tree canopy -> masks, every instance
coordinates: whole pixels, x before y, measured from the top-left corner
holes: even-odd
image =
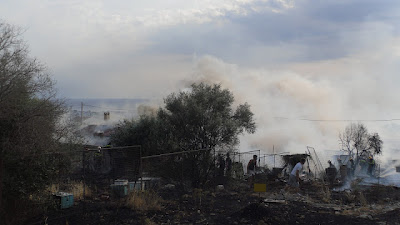
[[[203,148],[208,148],[212,149],[216,147],[232,146],[238,144],[238,135],[246,131],[250,133],[255,133],[255,124],[253,120],[253,114],[250,110],[250,106],[246,103],[233,109],[234,98],[231,92],[226,89],[222,89],[220,85],[208,85],[202,83],[198,84],[193,84],[191,91],[182,91],[177,94],[173,93],[165,99],[165,109],[160,109],[158,116],[166,125],[170,127],[174,139],[181,149],[187,150]]]
[[[382,148],[383,142],[380,138],[378,133],[369,134],[367,128],[363,124],[359,123],[351,123],[345,128],[344,132],[339,134],[340,143],[342,150],[348,152],[349,155],[358,157],[361,153],[367,151],[370,155],[381,154],[382,152]]]
[[[56,174],[55,161],[52,155],[44,154],[60,148],[60,140],[63,136],[64,129],[59,122],[64,112],[64,107],[62,101],[56,99],[56,92],[54,88],[54,83],[47,72],[46,67],[37,60],[29,56],[28,48],[21,38],[21,32],[19,28],[0,21],[0,127],[0,216],[8,215],[10,219],[17,209],[7,207],[21,205],[12,203],[17,202],[24,203],[30,195],[39,192],[48,184],[50,179]]]
[[[201,83],[191,85],[190,90],[170,94],[164,99],[165,104],[165,108],[160,108],[155,116],[142,116],[138,119],[121,123],[112,138],[112,142],[119,145],[137,144],[141,145],[145,155],[170,152],[187,151],[199,149],[206,149],[206,151],[182,155],[183,159],[187,164],[190,169],[189,177],[198,179],[197,184],[205,182],[208,178],[213,167],[213,158],[212,151],[221,149],[232,148],[239,143],[238,136],[244,132],[253,133],[255,132],[256,127],[250,107],[247,103],[241,104],[234,108],[234,95],[228,90],[223,88],[218,84],[210,85]]]

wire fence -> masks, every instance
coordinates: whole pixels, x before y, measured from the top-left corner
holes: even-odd
[[[85,184],[84,191],[86,191],[86,185],[92,186],[90,193],[93,189],[97,190],[97,195],[106,194],[106,195],[110,194],[109,189],[113,187],[112,192],[117,192],[117,195],[126,195],[128,191],[129,187],[123,187],[122,190],[117,189],[119,184],[129,184],[129,182],[138,183],[138,181],[141,176],[142,169],[141,156],[141,146],[127,146],[123,147],[86,148],[82,153],[84,158],[82,168],[83,181]],[[87,192],[84,192],[83,197],[85,197]]]
[[[191,150],[146,156],[142,157],[143,173],[143,178],[142,176],[143,184],[145,189],[158,188],[160,185],[160,180],[170,184],[179,185],[184,189],[194,186],[194,187],[199,186],[204,183],[211,177],[215,176],[216,172],[214,153],[211,149],[199,149],[195,150]]]
[[[67,208],[71,205],[63,205],[61,198],[66,197],[59,193],[73,196],[73,201],[83,203],[96,199],[120,198],[127,195],[132,191],[148,189],[159,189],[162,185],[170,183],[177,185],[182,185],[182,188],[189,187],[194,187],[211,181],[210,186],[226,184],[227,179],[234,178],[242,179],[246,177],[248,163],[256,154],[257,162],[261,172],[274,173],[275,170],[281,172],[286,163],[283,157],[290,154],[286,152],[263,155],[262,150],[254,150],[243,152],[215,152],[210,149],[202,149],[147,156],[142,156],[141,146],[109,147],[86,146],[75,151],[67,152],[49,153],[32,156],[30,160],[39,160],[47,162],[52,162],[53,170],[57,171],[56,175],[42,196],[47,194],[47,198],[41,198],[40,204],[55,203],[57,208]],[[306,161],[305,171],[311,171],[316,174],[325,171],[325,167],[321,162],[317,153],[312,147],[308,147],[307,153],[312,160]],[[364,179],[368,182],[373,184],[377,183],[386,184],[385,176],[394,175],[392,169],[388,172],[377,165],[376,170],[377,177],[373,179]],[[42,221],[30,224],[42,224]]]
[[[48,163],[44,170],[53,171],[56,176],[51,177],[50,184],[45,187],[45,191],[31,195],[31,199],[40,209],[52,208],[65,209],[77,204],[98,199],[118,198],[126,195],[135,188],[140,189],[139,183],[142,176],[141,146],[109,147],[85,146],[84,148],[80,147],[77,150],[64,152],[52,152],[29,156],[29,161],[37,161],[41,163]],[[27,224],[44,224],[43,219],[36,222],[31,222]],[[83,206],[83,210],[87,209]]]

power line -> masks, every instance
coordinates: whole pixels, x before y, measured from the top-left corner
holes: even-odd
[[[145,159],[160,157],[165,156],[167,156],[180,154],[184,154],[189,153],[203,151],[210,150],[212,150],[208,148],[206,149],[191,150],[178,152],[167,153],[156,155],[146,156],[140,158]]]
[[[400,121],[400,119],[373,119],[369,120],[365,119],[358,120],[352,119],[326,119],[328,120],[320,119],[297,118],[279,117],[272,117],[276,119],[291,120],[296,120],[314,122],[387,122],[396,121]]]

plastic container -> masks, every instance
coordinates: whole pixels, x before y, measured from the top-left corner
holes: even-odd
[[[120,185],[112,184],[111,187],[111,189],[114,195],[116,195],[118,197],[122,197],[127,196],[128,192],[128,185]]]
[[[69,208],[73,206],[74,202],[74,198],[72,193],[60,192],[59,192],[55,194],[56,197],[60,199],[60,208],[63,209]]]
[[[144,182],[143,185],[141,183],[141,181],[137,181],[135,182],[129,182],[129,191],[136,191],[144,189],[144,187],[141,187],[144,186]]]

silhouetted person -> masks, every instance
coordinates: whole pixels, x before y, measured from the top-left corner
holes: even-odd
[[[226,175],[227,177],[231,177],[232,165],[232,161],[230,157],[230,155],[228,152],[226,156],[227,156],[225,163],[226,165]]]
[[[355,168],[355,164],[353,159],[351,157],[348,163],[348,174],[349,178],[353,178],[354,176]]]
[[[250,160],[247,166],[247,173],[250,175],[255,175],[255,173],[257,165],[257,155],[253,155],[253,159]]]
[[[330,160],[328,161],[329,167],[330,168],[335,168],[336,170],[336,167],[334,166]]]
[[[220,153],[218,156],[218,176],[223,177],[224,175],[225,164],[225,160],[224,160],[222,155]]]
[[[253,155],[253,159],[250,160],[247,166],[247,173],[250,177],[249,178],[249,182],[250,186],[253,186],[255,174],[256,174],[257,162],[257,155]]]
[[[373,158],[371,157],[369,157],[368,166],[368,175],[372,176],[373,174],[373,173],[375,166],[375,162]]]

